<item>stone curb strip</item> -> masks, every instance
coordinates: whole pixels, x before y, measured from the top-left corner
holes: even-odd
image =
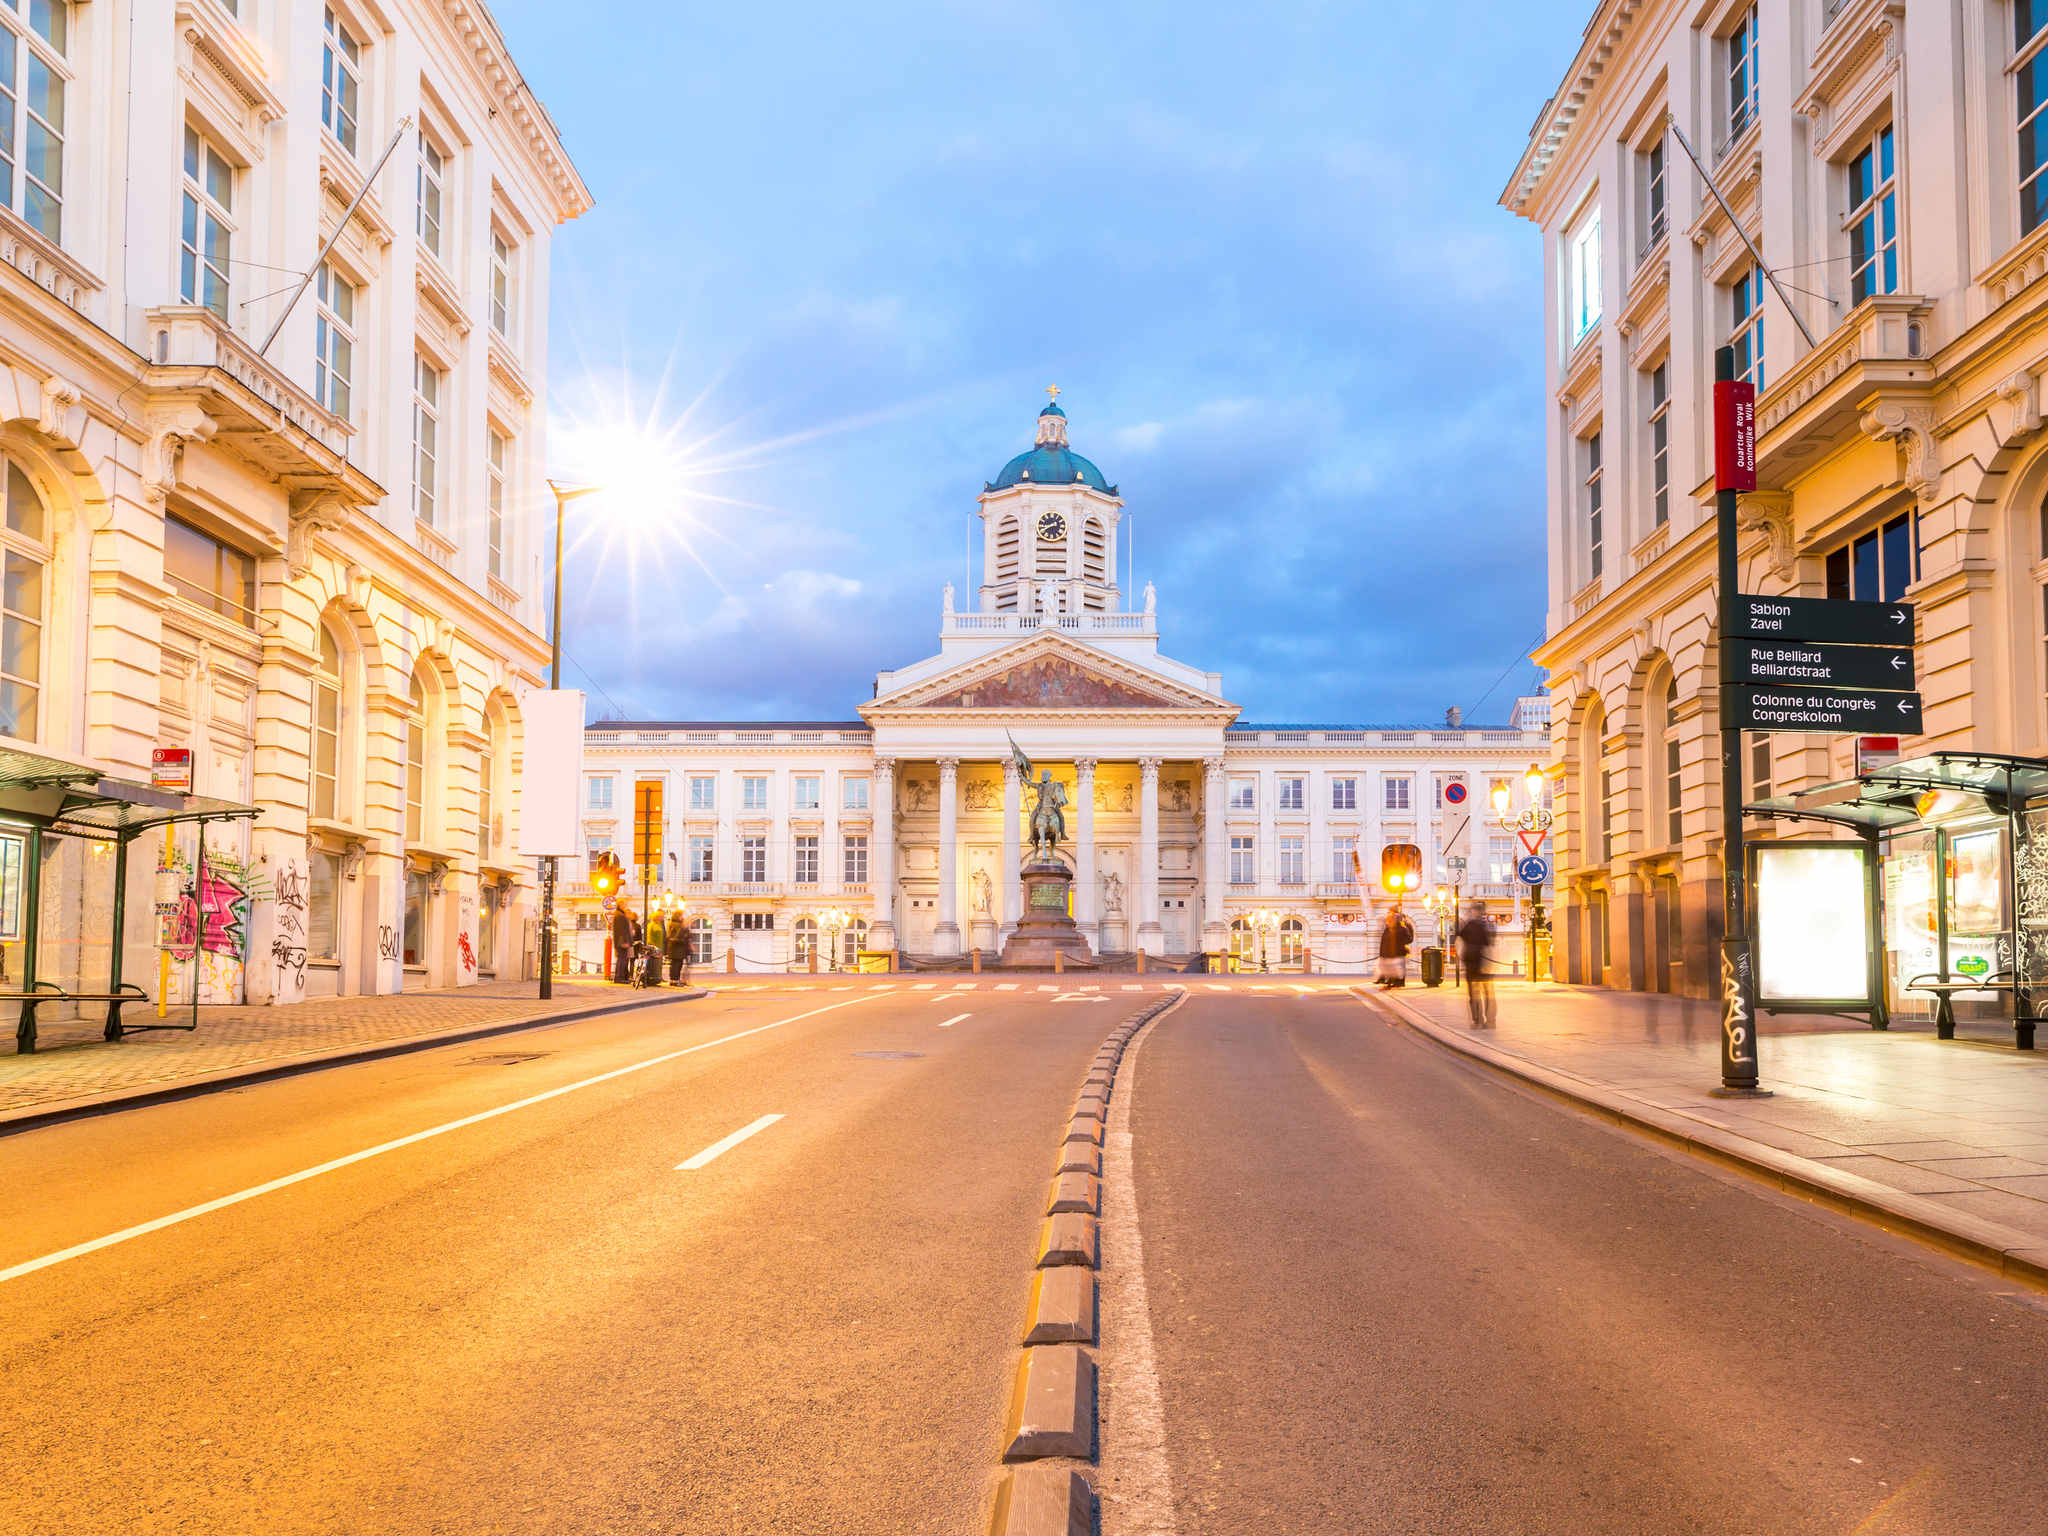
[[[1785,1192],[1878,1224],[2032,1286],[2048,1288],[2048,1245],[2036,1236],[1949,1209],[1866,1178],[1782,1150],[1645,1101],[1617,1089],[1534,1063],[1467,1037],[1429,1019],[1397,998],[1353,987],[1356,997],[1441,1045],[1497,1071],[1527,1083],[1576,1107],[1762,1181]]]
[[[567,1012],[401,1037],[269,1061],[112,1093],[87,1096],[0,1114],[0,1137],[71,1120],[143,1107],[338,1066],[369,1061],[518,1032],[583,1021],[619,1012],[705,998],[711,993],[701,988],[604,1003]]]
[[[1139,1029],[1186,996],[1179,989],[1138,1010],[1112,1031],[1094,1060],[1059,1152],[1030,1288],[1023,1345],[1004,1430],[1001,1460],[1011,1466],[997,1493],[990,1528],[993,1536],[1091,1536],[1095,1529],[1095,1491],[1084,1473],[1066,1462],[1092,1460],[1096,1454],[1097,1381],[1095,1360],[1087,1347],[1097,1343],[1102,1149],[1108,1103],[1124,1050]]]

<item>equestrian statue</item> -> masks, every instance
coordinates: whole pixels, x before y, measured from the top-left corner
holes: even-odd
[[[1067,834],[1062,808],[1068,803],[1064,785],[1052,779],[1048,768],[1041,771],[1037,782],[1032,784],[1036,797],[1028,822],[1033,860],[1057,861],[1057,847]],[[1010,736],[1009,740],[1022,780],[1028,784],[1032,783],[1032,763]]]

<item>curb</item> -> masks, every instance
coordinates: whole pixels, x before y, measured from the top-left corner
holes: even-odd
[[[569,1023],[671,1003],[693,1001],[710,995],[705,989],[689,989],[662,996],[605,1003],[571,1012],[472,1026],[340,1048],[214,1072],[132,1090],[82,1097],[0,1113],[0,1138],[77,1119],[90,1118],[325,1069]]]
[[[1354,986],[1352,995],[1444,1048],[1536,1088],[1571,1106],[1765,1183],[1777,1189],[1876,1224],[2035,1287],[2048,1289],[2048,1240],[2003,1225],[1952,1212],[1934,1202],[1785,1151],[1644,1101],[1620,1090],[1529,1061],[1467,1037],[1390,996]]]
[[[1124,1050],[1137,1031],[1188,996],[1183,986],[1146,1003],[1111,1031],[1094,1058],[1059,1149],[1031,1278],[1019,1361],[999,1457],[1008,1470],[997,1491],[990,1526],[991,1536],[1093,1536],[1096,1524],[1095,1490],[1083,1470],[1067,1463],[1093,1461],[1097,1454],[1099,1381],[1092,1347],[1099,1342],[1099,1303],[1101,1155],[1107,1110]]]

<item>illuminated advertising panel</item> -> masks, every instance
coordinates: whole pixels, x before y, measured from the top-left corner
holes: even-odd
[[[1869,852],[1863,844],[1787,842],[1750,845],[1758,1008],[1794,1011],[1867,1009],[1871,1006],[1872,940]]]

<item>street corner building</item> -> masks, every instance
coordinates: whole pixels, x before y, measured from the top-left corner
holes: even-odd
[[[38,0],[0,6],[0,106],[11,151],[0,218],[0,451],[5,457],[0,682],[0,987],[36,977],[75,992],[120,976],[179,1001],[287,1003],[312,995],[465,984],[527,964],[531,876],[514,861],[522,697],[544,679],[539,538],[549,234],[590,199],[482,5],[435,0]],[[111,933],[117,882],[127,892],[121,933]]]
[[[2048,748],[2048,436],[2041,431],[2048,350],[2048,6],[2026,0],[1600,1],[1565,78],[1541,111],[1500,202],[1544,232],[1549,628],[1535,658],[1548,670],[1558,800],[1558,974],[1571,981],[1714,996],[1723,910],[1718,678],[1711,379],[1719,346],[1756,390],[1756,490],[1738,500],[1742,593],[1909,604],[1925,731],[1896,744],[1905,757],[1947,750],[2039,756]],[[1745,805],[1857,775],[1856,737],[1779,731],[1744,737]],[[1887,864],[1890,949],[1886,963],[1896,1008],[1905,974],[1934,963],[1902,935],[1935,928],[1935,899]],[[2002,931],[2011,931],[2013,849],[2005,848]],[[1750,837],[1790,836],[1797,825],[1757,819]]]
[[[1020,866],[1030,800],[1015,750],[1064,786],[1072,916],[1096,961],[1175,960],[1226,952],[1239,967],[1363,971],[1389,900],[1376,888],[1381,845],[1416,843],[1437,883],[1459,887],[1519,932],[1530,908],[1517,874],[1519,848],[1493,812],[1497,791],[1524,807],[1526,770],[1548,747],[1546,701],[1521,699],[1508,726],[1412,726],[1243,724],[1220,676],[1160,654],[1160,613],[1152,587],[1127,602],[1121,490],[1069,444],[1067,415],[1056,401],[1038,415],[1034,441],[981,489],[980,579],[966,604],[945,588],[937,654],[877,676],[873,696],[844,721],[596,721],[585,734],[585,869],[564,871],[579,964],[601,964],[608,925],[587,865],[609,852],[622,862],[626,905],[681,914],[697,961],[748,973],[852,965],[893,950],[915,964],[998,954],[1022,914]]]

